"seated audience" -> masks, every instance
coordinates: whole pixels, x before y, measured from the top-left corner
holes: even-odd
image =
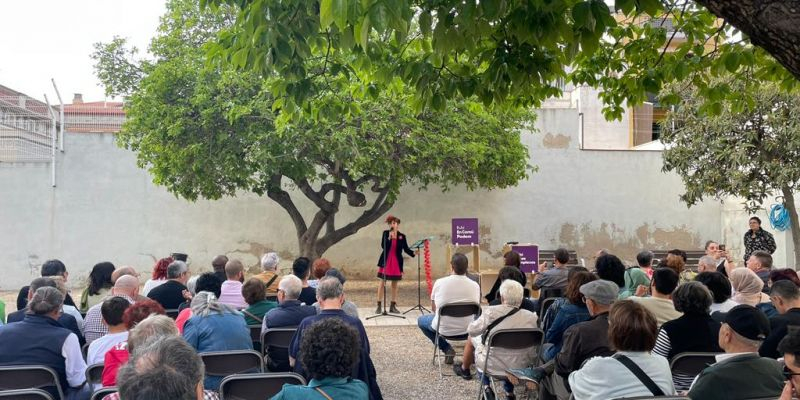
[[[685,352],[723,352],[718,343],[720,323],[712,319],[709,313],[712,301],[710,291],[702,284],[696,281],[679,285],[673,293],[673,302],[676,310],[683,313],[679,318],[666,322],[661,326],[653,352],[666,358],[671,361],[676,355]],[[696,376],[680,374],[675,374],[672,379],[676,390],[687,390]]]
[[[294,275],[287,275],[282,278],[279,284],[278,297],[279,303],[277,307],[269,311],[264,317],[262,328],[262,333],[269,329],[273,328],[296,327],[307,317],[317,314],[317,310],[311,306],[302,304],[298,299],[302,289],[302,281]],[[273,346],[268,346],[267,351],[267,360],[266,364],[267,368],[270,372],[288,372],[292,370],[289,364],[289,357],[287,349]]]
[[[311,379],[306,386],[285,384],[280,392],[270,399],[276,400],[307,399],[369,399],[369,389],[366,383],[350,376],[354,368],[359,361],[360,345],[359,332],[338,318],[327,318],[311,325],[307,328],[300,344],[300,362],[307,374]]]
[[[278,287],[280,277],[277,273],[277,269],[280,259],[276,252],[265,253],[261,260],[261,264],[262,272],[254,276],[264,282],[266,286],[266,293],[267,299],[272,300],[273,298],[277,299]]]
[[[780,396],[784,383],[781,365],[774,360],[758,356],[758,350],[764,340],[770,333],[768,318],[760,311],[751,305],[738,305],[726,314],[719,335],[719,345],[726,352],[716,356],[716,363],[704,369],[696,379],[688,393],[690,399],[715,400],[740,400]]]
[[[615,283],[619,288],[620,293],[624,292],[625,280],[624,276],[626,268],[620,259],[614,255],[610,254],[605,254],[597,257],[595,264],[595,271],[599,279],[610,281]]]
[[[770,333],[764,341],[759,350],[759,354],[764,357],[768,357],[776,359],[780,357],[781,353],[777,349],[779,343],[787,333],[790,326],[800,326],[800,290],[795,284],[788,280],[782,280],[774,283],[771,290],[770,297],[772,302],[779,314],[769,318],[770,326]]]
[[[768,288],[767,282],[768,282],[772,268],[773,260],[771,254],[768,252],[760,250],[755,250],[750,256],[746,262],[746,267],[756,273],[756,275],[764,282],[764,288]]]
[[[793,269],[787,268],[782,268],[778,269],[774,269],[770,272],[769,283],[769,287],[776,282],[783,280],[788,280],[792,282],[796,285],[800,287],[800,279],[797,274]]]
[[[125,311],[122,318],[125,328],[129,333],[128,339],[117,344],[106,351],[103,362],[104,366],[102,374],[102,382],[103,386],[108,387],[116,386],[116,379],[119,368],[129,360],[129,351],[133,345],[132,338],[134,338],[133,330],[141,322],[151,316],[158,315],[164,316],[171,326],[176,336],[178,334],[173,320],[165,316],[165,311],[161,305],[153,300],[147,299],[148,300],[139,301],[129,306]]]
[[[647,273],[638,268],[630,268],[625,270],[624,277],[625,285],[619,296],[620,299],[625,299],[629,297],[634,296],[638,288],[641,286],[646,288],[650,286],[651,279],[647,276]]]
[[[762,292],[764,285],[764,281],[754,272],[748,268],[736,268],[729,273],[730,280],[734,295],[732,299],[739,304],[744,304],[753,306],[763,312],[769,317],[779,314],[771,303],[768,295]]]
[[[327,271],[331,269],[330,261],[324,258],[320,258],[315,260],[312,264],[311,275],[314,279],[309,279],[308,283],[310,287],[316,288],[319,280],[324,277]]]
[[[648,279],[652,279],[652,277],[654,270],[652,267],[652,264],[654,257],[653,251],[645,250],[637,254],[636,259],[637,259],[637,263],[639,267],[642,271],[646,273]]]
[[[800,398],[800,328],[792,327],[778,345],[778,350],[784,359],[785,369],[784,373],[787,379],[784,389],[779,400],[790,400]]]
[[[93,341],[89,346],[86,360],[88,365],[103,363],[107,351],[118,344],[127,340],[128,332],[123,320],[123,315],[126,310],[131,304],[129,301],[121,297],[114,296],[107,299],[100,304],[102,319],[102,323],[109,329],[107,334]]]
[[[148,297],[158,302],[167,310],[175,310],[192,297],[186,285],[190,275],[187,264],[182,261],[177,260],[168,265],[167,272],[168,281],[154,288],[148,293]]]
[[[236,259],[228,261],[225,267],[225,271],[227,279],[222,284],[218,302],[232,307],[238,309],[246,308],[247,304],[242,294],[242,289],[244,278],[244,267],[241,261]]]
[[[123,276],[129,275],[134,277],[139,280],[140,275],[133,266],[121,266],[115,270],[112,274],[112,282],[115,284],[118,279]],[[147,297],[142,295],[140,291],[134,298],[135,302],[144,301],[150,299]]]
[[[549,361],[555,358],[555,357],[561,349],[563,342],[563,334],[568,328],[580,322],[589,320],[591,316],[580,291],[580,286],[598,279],[595,275],[587,271],[580,271],[572,273],[567,286],[565,297],[553,303],[563,302],[563,304],[558,306],[556,315],[551,326],[548,327],[545,332],[544,343],[548,344],[542,353],[542,357],[543,361]],[[552,310],[555,304],[548,311]]]
[[[0,365],[6,366],[21,365],[44,365],[54,370],[62,388],[70,399],[88,399],[91,391],[84,383],[86,366],[77,336],[57,322],[65,298],[56,287],[44,286],[35,290],[29,300],[28,311],[23,321],[0,326]],[[53,386],[46,388],[55,398],[59,398]]]
[[[192,299],[191,306],[193,315],[184,325],[183,337],[198,353],[215,351],[236,350],[252,350],[253,346],[249,330],[243,318],[239,312],[229,306],[218,302],[212,292],[201,291]],[[207,376],[204,381],[204,388],[210,390],[218,390],[221,377],[213,376]]]
[[[530,311],[519,308],[523,297],[524,290],[519,282],[508,279],[500,285],[499,294],[502,304],[488,307],[479,318],[469,324],[467,331],[470,339],[466,342],[462,364],[453,364],[453,369],[456,375],[468,380],[472,378],[470,371],[471,366],[475,364],[479,374],[487,374],[495,376],[502,374],[505,370],[523,368],[533,363],[536,354],[534,346],[527,350],[517,349],[513,350],[498,348],[492,350],[487,364],[486,365],[487,344],[487,340],[491,332],[497,332],[506,329],[535,328],[537,324],[537,315]],[[488,378],[483,376],[484,391],[489,398],[495,397]],[[506,397],[513,396],[513,386],[505,382]],[[483,370],[485,364],[487,371]]]
[[[540,266],[540,270],[536,273],[531,287],[535,290],[539,290],[540,294],[538,299],[535,303],[537,309],[540,302],[549,297],[553,297],[552,292],[562,291],[566,288],[568,271],[566,266],[569,261],[569,251],[563,248],[558,248],[554,254],[554,262],[551,266],[545,263]]]
[[[261,325],[265,314],[270,310],[276,307],[278,302],[266,300],[266,288],[264,282],[257,278],[251,278],[243,284],[241,294],[245,301],[249,306],[242,311],[247,325]]]
[[[86,344],[82,327],[78,325],[77,319],[68,313],[61,313],[57,318],[57,322],[63,327],[75,334],[78,339],[80,346]],[[43,287],[53,287],[59,289],[64,297],[66,289],[62,286],[64,285],[55,279],[61,276],[35,278],[28,287],[27,295],[31,297],[38,288]],[[23,321],[29,310],[25,308],[20,310],[13,312],[7,316],[7,323],[11,323]],[[27,299],[26,304],[29,299]]]
[[[48,260],[41,266],[40,273],[40,277],[62,277],[66,285],[68,273],[64,264],[60,260],[52,259],[53,260]],[[23,286],[18,294],[16,302],[17,306],[17,310],[21,310],[25,309],[27,302],[32,295],[29,295],[29,286]],[[77,305],[68,293],[63,303],[77,308]]]
[[[681,316],[680,312],[676,310],[672,301],[672,293],[678,285],[679,281],[679,276],[672,268],[659,268],[655,270],[650,287],[651,297],[646,297],[634,296],[628,298],[642,305],[655,316],[659,327],[664,323],[671,320],[676,319]],[[637,294],[641,295],[641,291]]]
[[[80,311],[74,306],[64,304],[61,311],[65,314],[68,314],[74,317],[79,328],[81,333],[80,340],[84,342],[83,336],[84,324],[84,318]],[[68,294],[68,290],[64,281],[64,278],[60,276],[53,276],[49,278],[54,280],[58,289],[62,292],[62,295],[67,296]]]
[[[305,257],[299,257],[294,262],[292,266],[292,273],[303,281],[303,288],[300,295],[299,300],[307,305],[312,305],[316,300],[316,293],[315,288],[310,287],[308,284],[308,280],[310,269],[310,260]]]
[[[679,275],[679,284],[685,283],[693,280],[697,273],[686,268],[687,258],[686,252],[678,249],[669,250],[664,266],[673,270]]]
[[[553,323],[561,307],[568,303],[566,297],[562,297],[555,299],[546,310],[543,310],[541,317],[540,315],[541,328],[546,332]],[[568,277],[568,286],[577,272],[589,272],[588,269],[582,266],[574,266],[569,268]],[[596,280],[596,275],[592,274],[592,275]],[[565,296],[566,296],[566,287],[565,289]]]
[[[142,290],[141,293],[142,296],[148,296],[149,292],[156,287],[167,282],[167,269],[169,265],[174,261],[171,257],[166,257],[158,260],[153,267],[151,278],[146,281]]]
[[[358,310],[357,306],[353,303],[347,300],[345,300],[341,308],[346,314],[355,318],[359,318]],[[342,273],[336,268],[332,268],[327,271],[325,276],[333,277],[339,280],[342,285],[345,285],[346,279]],[[315,302],[313,305],[318,314],[321,310],[319,303]]]
[[[300,345],[305,339],[309,327],[318,322],[331,318],[335,318],[340,320],[356,330],[359,335],[359,361],[351,373],[351,377],[362,381],[368,385],[371,400],[382,399],[382,395],[376,379],[376,372],[370,356],[370,349],[369,340],[363,325],[359,319],[347,315],[341,308],[344,298],[344,291],[343,286],[339,280],[333,277],[324,277],[319,283],[317,289],[317,300],[320,304],[321,310],[319,314],[306,317],[299,325],[289,347],[289,360],[295,372],[308,377],[301,364],[295,361],[306,356],[301,351]]]
[[[729,271],[733,270],[736,266],[733,262],[732,258],[727,251],[720,249],[720,245],[716,242],[712,240],[706,241],[705,252],[706,255],[712,258],[715,265],[715,271],[720,273],[727,278]],[[714,272],[712,271],[703,271],[698,269],[698,273],[707,272]]]
[[[197,292],[204,291],[211,292],[216,296],[220,296],[222,281],[220,281],[217,274],[208,272],[200,275],[196,281],[196,288]],[[177,328],[182,335],[184,328],[184,326],[187,320],[192,317],[192,311],[191,307],[184,307],[179,313],[175,321]]]
[[[609,327],[608,336],[610,345],[617,352],[613,356],[591,358],[578,370],[569,374],[569,384],[575,400],[584,400],[593,399],[602,400],[641,396],[675,395],[669,363],[663,356],[651,353],[656,342],[657,323],[652,314],[640,304],[629,301],[619,301],[611,306],[609,314]],[[637,370],[644,372],[642,376],[634,375]]]
[[[527,277],[521,270],[521,257],[519,253],[514,251],[508,251],[503,255],[504,265],[501,271],[507,267],[512,267],[519,273],[523,280],[521,283],[524,289],[527,283]],[[497,298],[499,287],[502,282],[500,275],[498,273],[498,277],[490,290],[484,298],[490,303],[498,299]]]
[[[713,257],[707,255],[702,257],[698,260],[697,273],[709,272],[715,272],[717,269],[717,260]]]
[[[227,278],[225,268],[230,259],[225,255],[217,255],[212,261],[212,273],[223,283]]]
[[[105,396],[104,400],[116,400],[120,399],[129,400],[187,400],[191,399],[204,400],[219,400],[218,393],[203,390],[204,365],[200,357],[195,350],[179,337],[171,336],[160,336],[153,338],[135,349],[132,354],[130,362],[119,370],[119,392],[114,395]]]
[[[738,304],[731,299],[732,291],[731,284],[726,276],[719,272],[700,272],[695,278],[695,280],[703,284],[709,289],[712,294],[712,304],[710,308],[710,312],[712,315],[717,312],[727,312]]]
[[[436,330],[439,319],[437,308],[452,303],[471,303],[480,304],[480,286],[465,275],[468,269],[468,258],[464,255],[456,252],[451,259],[451,275],[438,279],[434,283],[431,294],[431,308],[434,314],[422,315],[417,319],[418,326],[424,335],[432,342],[436,341]],[[467,316],[465,317],[447,317],[439,327],[440,333],[446,335],[456,335],[466,333],[467,327],[474,317]],[[455,352],[446,340],[439,337],[437,345],[441,351],[445,353],[445,363],[452,364]]]
[[[506,280],[510,279],[519,282],[523,287],[526,280],[525,275],[519,268],[511,266],[504,266],[498,273],[498,290],[500,284]],[[524,296],[520,308],[533,312],[537,312],[534,302]],[[502,303],[497,295],[495,299],[489,302],[489,305],[499,305]]]
[[[91,344],[95,340],[103,336],[108,333],[108,326],[102,323],[101,304],[97,304],[89,309],[86,315],[84,329],[86,342]],[[118,279],[111,291],[111,296],[118,296],[123,298],[129,302],[134,303],[134,298],[138,295],[139,285],[138,279],[131,276],[123,276]]]
[[[90,308],[103,302],[109,293],[113,285],[111,277],[116,267],[110,262],[102,262],[95,265],[89,275],[87,288],[82,292],[79,310],[86,313]]]

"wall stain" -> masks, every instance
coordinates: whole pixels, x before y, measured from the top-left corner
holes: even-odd
[[[567,135],[547,133],[544,137],[542,144],[544,148],[553,149],[565,149],[569,148],[571,137]]]

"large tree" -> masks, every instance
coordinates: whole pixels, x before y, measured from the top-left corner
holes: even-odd
[[[705,110],[717,113],[721,98],[747,95],[747,91],[735,95],[714,84],[719,73],[749,73],[760,78],[748,84],[755,87],[759,80],[780,82],[786,88],[797,86],[797,79],[761,49],[753,46],[731,24],[717,19],[708,9],[688,0],[616,0],[613,13],[604,0],[465,0],[312,0],[288,2],[277,0],[199,0],[213,7],[226,3],[239,8],[235,26],[222,32],[215,45],[207,47],[209,59],[267,75],[277,74],[293,84],[271,87],[273,94],[297,104],[287,118],[306,118],[302,111],[315,92],[306,90],[321,73],[334,81],[339,73],[356,71],[358,80],[382,90],[399,76],[415,88],[414,106],[441,109],[449,99],[474,96],[486,104],[534,105],[560,91],[556,82],[563,80],[600,87],[607,117],[620,117],[626,106],[641,103],[673,82],[686,82],[702,88]],[[314,67],[320,59],[339,68],[320,71]],[[662,100],[667,104],[677,102],[677,96],[667,96]],[[324,112],[311,117],[327,117]]]
[[[683,102],[669,115],[662,130],[662,139],[668,147],[664,152],[664,171],[673,171],[681,176],[686,186],[686,191],[681,197],[690,207],[706,197],[719,198],[726,195],[736,196],[745,200],[744,206],[749,212],[761,209],[765,201],[779,195],[783,197],[791,219],[791,228],[795,252],[795,265],[800,265],[800,224],[795,206],[794,194],[800,187],[800,124],[797,118],[800,113],[800,94],[787,94],[773,84],[765,84],[752,94],[754,102],[742,105],[725,103],[719,116],[701,115],[697,90],[689,89],[682,93]],[[741,80],[733,79],[727,83],[733,91],[742,90]]]
[[[439,110],[411,108],[411,90],[398,78],[379,90],[356,79],[356,71],[322,58],[308,63],[318,73],[303,83],[228,67],[206,67],[203,45],[224,29],[231,29],[230,8],[200,11],[192,0],[171,0],[150,49],[155,59],[138,62],[120,39],[96,46],[96,68],[109,93],[127,95],[127,119],[117,140],[121,146],[136,151],[139,166],[149,170],[157,184],[164,185],[176,195],[191,200],[199,198],[215,199],[248,191],[267,196],[286,210],[295,227],[300,255],[318,257],[336,243],[374,221],[391,208],[404,185],[425,188],[434,184],[446,190],[453,185],[463,185],[470,189],[511,187],[530,173],[527,148],[520,141],[520,130],[530,123],[531,113],[517,109],[489,110],[474,101],[458,97]],[[310,115],[322,112],[327,118],[288,119],[299,103],[285,97],[274,97],[271,88],[296,86],[308,95],[302,111]],[[364,209],[346,222],[336,218],[345,206]],[[304,198],[317,209],[308,216],[297,202]],[[334,79],[325,74],[330,70],[336,71]]]

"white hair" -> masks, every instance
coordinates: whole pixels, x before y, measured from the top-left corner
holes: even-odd
[[[302,280],[295,276],[290,274],[283,277],[279,283],[279,290],[283,291],[285,295],[287,300],[297,300],[302,290]]]
[[[702,256],[698,261],[698,267],[701,265],[705,265],[708,269],[712,271],[716,268],[717,264],[717,260],[710,256]]]
[[[506,279],[501,283],[499,290],[500,295],[502,299],[502,303],[514,307],[519,307],[522,302],[524,290],[521,284],[515,280],[511,279]]]
[[[262,270],[270,270],[274,271],[277,267],[280,260],[279,256],[275,252],[271,252],[263,255],[261,259],[261,264]]]

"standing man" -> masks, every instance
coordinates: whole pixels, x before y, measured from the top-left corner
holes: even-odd
[[[773,235],[761,228],[761,221],[759,217],[754,216],[749,219],[749,225],[750,229],[744,234],[744,247],[745,245],[744,261],[747,262],[754,251],[759,250],[765,251],[770,255],[774,253],[776,249],[776,244]]]

